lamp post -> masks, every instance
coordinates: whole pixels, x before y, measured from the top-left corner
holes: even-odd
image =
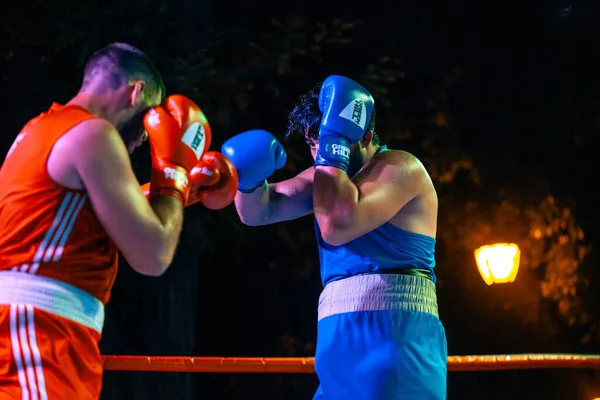
[[[497,243],[497,244],[482,246],[475,250],[474,254],[479,271],[483,279],[488,286],[494,283],[510,283],[514,281],[518,272],[520,257],[520,249],[516,244],[510,243]]]

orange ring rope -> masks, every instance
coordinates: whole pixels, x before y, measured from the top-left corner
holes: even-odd
[[[314,373],[314,358],[292,358],[232,357],[186,357],[164,356],[120,356],[108,355],[103,357],[104,370],[133,371],[182,372],[213,373]],[[515,354],[511,355],[482,355],[448,356],[448,371],[488,371],[534,369],[600,369],[600,355],[554,354]]]

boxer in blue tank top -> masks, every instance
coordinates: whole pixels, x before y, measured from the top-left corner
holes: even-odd
[[[315,164],[293,178],[277,183],[267,183],[266,179],[286,163],[286,153],[280,142],[268,132],[261,130],[247,131],[228,140],[222,147],[222,152],[230,158],[238,170],[239,182],[235,203],[241,222],[254,226],[270,224],[314,214],[323,288],[318,307],[318,331],[315,367],[321,383],[313,399],[342,400],[390,400],[394,399],[437,400],[446,398],[447,348],[444,329],[439,319],[435,288],[434,257],[437,222],[437,196],[430,178],[422,164],[412,155],[403,151],[391,150],[380,144],[376,134],[374,100],[365,88],[345,77],[330,76],[302,98],[290,114],[288,134],[301,133],[310,147]]]

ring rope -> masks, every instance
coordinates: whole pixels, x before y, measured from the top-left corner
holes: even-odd
[[[207,373],[314,373],[314,358],[273,357],[205,357],[150,356],[105,355],[103,359],[104,370],[124,371],[190,372]],[[480,355],[448,356],[448,371],[489,371],[535,369],[600,369],[600,355],[560,354],[512,354],[508,355]]]

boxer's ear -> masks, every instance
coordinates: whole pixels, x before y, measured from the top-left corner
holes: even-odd
[[[130,102],[131,106],[135,108],[136,107],[140,104],[144,103],[144,95],[145,83],[142,81],[138,81],[133,84],[130,97]]]
[[[373,133],[369,130],[367,130],[367,131],[363,136],[360,141],[361,146],[364,147],[368,146],[372,141],[373,139]]]

